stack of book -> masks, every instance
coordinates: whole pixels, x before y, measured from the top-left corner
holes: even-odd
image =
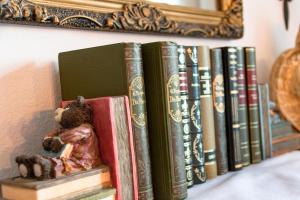
[[[120,162],[108,162],[109,166],[123,168],[128,171],[130,176],[128,180],[133,180],[132,175],[136,173],[138,194],[133,193],[125,199],[183,199],[187,197],[187,188],[231,171],[239,170],[253,163],[258,163],[267,158],[272,157],[272,132],[267,85],[257,85],[255,47],[227,47],[210,49],[205,46],[182,46],[172,42],[157,42],[147,44],[125,43],[97,47],[61,53],[59,57],[59,64],[62,95],[63,100],[71,100],[81,95],[87,98],[126,95],[129,99],[132,132],[133,148],[127,143],[123,147],[124,139],[112,153],[117,152],[114,156]],[[115,110],[113,115],[119,115],[120,110]],[[119,191],[117,185],[113,183],[118,195]],[[99,134],[100,143],[104,136]],[[103,113],[112,111],[103,109]],[[121,172],[115,171],[116,176]],[[128,161],[121,161],[123,158]]]

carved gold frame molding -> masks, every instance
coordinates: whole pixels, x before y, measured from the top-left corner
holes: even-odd
[[[110,31],[145,32],[175,34],[186,36],[194,36],[212,38],[241,38],[243,34],[242,0],[222,0],[221,6],[223,11],[213,11],[189,8],[181,6],[175,6],[138,0],[38,0],[0,0],[0,22],[37,25],[44,25],[60,27]]]

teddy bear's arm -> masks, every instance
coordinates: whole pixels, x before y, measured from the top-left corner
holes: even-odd
[[[87,124],[82,124],[81,126],[68,130],[67,130],[59,135],[62,142],[66,144],[67,143],[75,143],[81,140],[82,140],[86,139],[90,137],[92,132],[93,131],[91,126]]]
[[[50,132],[49,132],[44,139],[44,140],[50,138],[54,138],[52,137],[58,136],[58,135],[60,131],[58,130],[54,130]]]

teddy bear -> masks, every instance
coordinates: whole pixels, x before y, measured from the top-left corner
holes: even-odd
[[[60,124],[60,128],[50,132],[43,140],[43,146],[45,154],[41,154],[32,156],[23,155],[17,156],[15,160],[18,165],[18,169],[21,177],[26,178],[35,178],[40,180],[56,178],[74,173],[91,169],[100,165],[101,161],[99,155],[98,141],[92,125],[92,111],[89,105],[84,102],[84,97],[78,97],[76,101],[72,102],[63,108],[58,108],[55,112],[55,120]]]

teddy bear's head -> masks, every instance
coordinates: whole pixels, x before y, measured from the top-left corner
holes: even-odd
[[[78,96],[77,101],[75,101],[69,104],[64,108],[59,108],[55,111],[56,117],[55,115],[55,120],[60,123],[60,124],[64,129],[68,129],[77,127],[84,123],[92,123],[92,111],[89,105],[88,105],[84,103],[84,99],[82,96]]]

